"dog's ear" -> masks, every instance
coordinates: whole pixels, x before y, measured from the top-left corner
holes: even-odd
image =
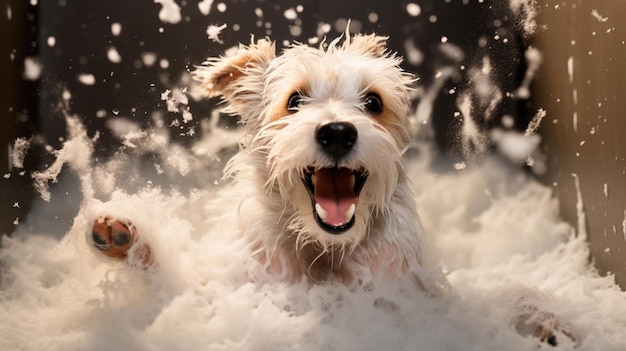
[[[384,56],[387,52],[387,45],[386,45],[388,37],[384,36],[380,36],[375,34],[365,35],[359,34],[355,34],[350,40],[348,45],[348,49],[362,54],[369,55],[376,57]]]
[[[223,96],[233,113],[245,114],[245,106],[259,106],[261,102],[261,93],[263,89],[263,76],[269,64],[276,56],[274,43],[266,39],[262,39],[248,46],[240,45],[235,54],[208,60],[201,66],[196,69],[192,74],[195,80],[199,81],[203,91],[208,97]]]

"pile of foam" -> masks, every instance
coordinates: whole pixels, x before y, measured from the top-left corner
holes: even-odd
[[[71,191],[82,194],[81,206],[72,227],[61,240],[52,239],[47,233],[31,233],[22,228],[11,238],[3,238],[0,260],[3,264],[0,291],[0,349],[54,350],[77,349],[100,350],[123,349],[143,350],[260,349],[337,350],[426,349],[471,350],[534,349],[538,344],[537,340],[520,336],[511,324],[511,298],[528,289],[534,305],[552,312],[574,333],[579,349],[617,350],[626,348],[622,332],[626,325],[624,295],[609,278],[599,277],[587,261],[588,249],[585,238],[559,219],[558,206],[549,189],[520,171],[493,160],[452,173],[436,174],[431,171],[428,148],[408,160],[408,169],[415,186],[420,213],[459,297],[432,298],[401,285],[381,284],[368,289],[352,291],[338,284],[247,283],[247,260],[238,244],[219,238],[220,218],[205,205],[220,187],[206,186],[183,190],[148,185],[130,194],[117,189],[103,195],[102,188],[116,189],[115,179],[103,176],[126,168],[118,159],[104,166],[90,162],[92,145],[77,117],[68,117],[69,138],[56,156],[75,170],[80,181],[73,189],[42,189],[44,194]],[[92,219],[100,213],[131,219],[151,243],[159,265],[146,271],[102,256],[88,242]],[[54,163],[49,170],[34,175],[41,185],[56,179],[60,165]],[[160,148],[164,160],[193,158],[176,148]],[[559,348],[568,350],[573,343],[562,342]],[[217,129],[207,134],[214,138],[222,132]],[[29,220],[41,220],[35,212]]]

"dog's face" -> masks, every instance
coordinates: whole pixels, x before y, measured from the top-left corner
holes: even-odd
[[[375,217],[384,215],[393,196],[401,169],[401,156],[409,141],[407,111],[412,77],[399,68],[400,59],[386,51],[385,38],[373,35],[365,36],[357,35],[344,41],[343,45],[333,42],[326,51],[296,44],[276,57],[273,44],[266,40],[239,49],[236,55],[211,61],[194,73],[210,96],[223,95],[228,104],[226,109],[241,116],[249,138],[244,144],[243,153],[262,159],[261,163],[266,172],[265,186],[271,190],[270,197],[276,191],[285,205],[285,213],[289,216],[287,226],[296,233],[301,244],[319,242],[322,247],[356,245],[364,238]]]

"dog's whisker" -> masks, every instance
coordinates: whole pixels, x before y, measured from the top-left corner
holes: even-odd
[[[343,246],[341,251],[340,264],[343,262],[346,254],[345,246]]]
[[[310,237],[310,236],[306,234],[301,231],[297,231],[296,240],[296,253],[300,253],[305,246],[313,242],[314,242]]]
[[[310,277],[316,277],[312,274],[311,274],[313,267],[318,260],[326,254],[327,254],[326,250],[321,250],[321,252],[312,260],[307,268],[307,272]]]

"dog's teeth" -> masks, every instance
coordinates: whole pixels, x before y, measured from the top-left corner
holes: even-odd
[[[316,184],[316,180],[317,176],[314,174],[312,174],[311,177],[311,181],[313,184],[314,185]]]
[[[351,179],[351,184],[352,188],[354,188],[356,181],[356,175],[352,174]]]
[[[355,204],[353,203],[348,209],[345,214],[346,218],[346,219],[350,220],[353,216],[355,212]]]
[[[315,205],[315,209],[319,217],[323,220],[325,220],[328,216],[328,215],[327,211],[322,208],[317,202]]]

